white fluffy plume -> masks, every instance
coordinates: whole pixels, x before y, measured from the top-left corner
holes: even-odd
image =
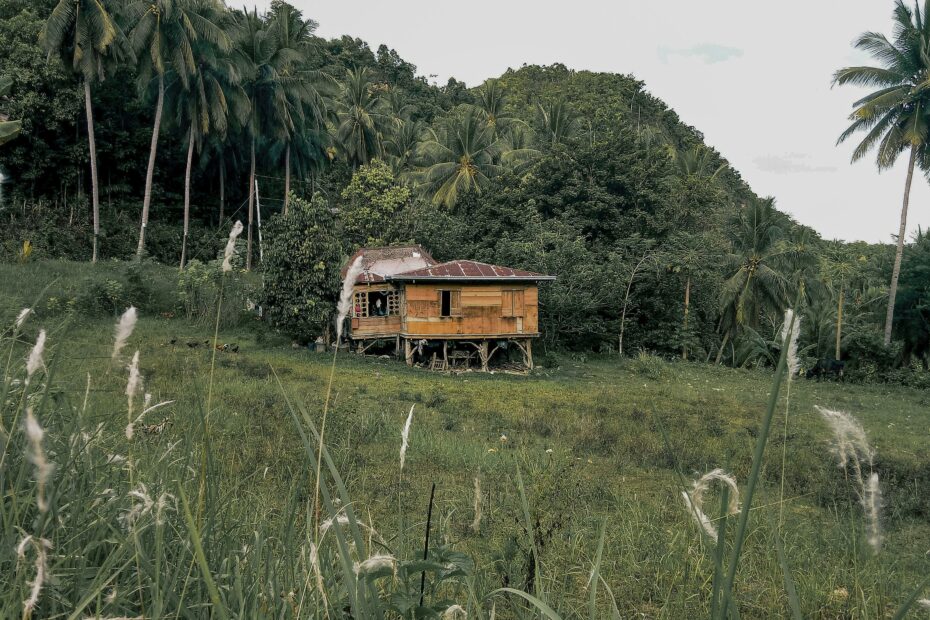
[[[880,519],[880,515],[882,503],[882,494],[877,473],[872,472],[869,477],[864,487],[862,498],[862,503],[865,515],[867,536],[867,542],[877,554],[881,550],[882,536]]]
[[[363,270],[363,260],[360,255],[350,265],[344,278],[338,306],[338,313],[336,321],[337,343],[341,340],[344,321],[348,314],[352,306],[352,300],[354,288],[356,280]]]
[[[14,325],[15,329],[19,330],[22,326],[32,311],[32,308],[23,308],[18,315]]]
[[[139,351],[136,351],[128,368],[129,374],[125,391],[128,401],[128,409],[131,415],[133,408],[133,402],[136,395],[139,391],[141,384],[141,378],[139,370]],[[131,435],[131,431],[127,431],[127,435]]]
[[[35,372],[44,366],[43,360],[43,356],[46,339],[46,333],[43,328],[39,333],[36,342],[29,355],[26,366],[27,373],[26,384],[31,379]]]
[[[237,220],[231,229],[224,253],[224,260],[222,266],[223,272],[228,272],[232,270],[232,259],[235,255],[235,248],[236,240],[243,230],[243,224]]]
[[[394,572],[396,567],[397,560],[393,556],[378,554],[370,557],[360,563],[355,564],[354,568],[356,575],[366,575],[387,570]]]
[[[845,468],[849,462],[853,461],[854,467],[861,472],[861,464],[865,462],[871,466],[874,454],[869,444],[864,430],[860,423],[850,414],[846,412],[815,406],[815,408],[830,428],[834,437],[833,449],[837,456],[840,468]]]
[[[115,333],[114,345],[111,358],[115,360],[125,346],[135,327],[137,320],[137,312],[136,308],[131,306],[121,316],[116,326]]]
[[[738,485],[733,477],[722,469],[718,468],[709,472],[694,482],[690,491],[681,491],[684,501],[689,513],[698,525],[713,541],[717,542],[717,532],[704,512],[704,495],[709,489],[713,482],[717,481],[730,488],[727,512],[730,516],[740,511]]]
[[[48,511],[48,505],[45,495],[45,488],[53,470],[53,465],[47,461],[43,446],[44,431],[33,414],[31,407],[27,407],[24,425],[26,434],[30,447],[28,457],[35,467],[36,471],[37,492],[36,497],[37,506],[42,513]]]
[[[789,381],[794,379],[798,373],[800,366],[800,361],[798,355],[798,342],[801,326],[801,317],[795,315],[794,311],[790,308],[785,311],[784,322],[781,333],[781,339],[783,346],[788,346],[787,357],[787,364]]]
[[[403,429],[401,438],[402,440],[400,451],[400,470],[403,470],[405,462],[405,457],[409,443],[409,435],[412,422],[414,409],[415,405],[412,405],[407,418]]]

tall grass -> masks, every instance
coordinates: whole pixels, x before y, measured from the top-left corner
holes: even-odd
[[[283,491],[284,519],[268,522],[243,498],[250,476],[223,486],[225,474],[212,446],[207,416],[223,406],[224,394],[218,390],[213,401],[212,375],[205,406],[176,413],[196,419],[190,431],[178,434],[149,432],[140,416],[168,403],[139,402],[147,359],[137,351],[126,370],[89,378],[86,390],[68,394],[55,379],[60,350],[53,330],[36,332],[25,314],[4,334],[0,345],[8,348],[0,405],[0,618],[125,618],[462,618],[623,618],[614,592],[624,584],[613,580],[617,553],[653,553],[649,538],[666,537],[663,567],[676,575],[677,589],[703,582],[709,586],[690,593],[664,592],[666,608],[676,596],[709,599],[701,608],[719,616],[737,616],[742,605],[738,584],[739,566],[761,560],[744,554],[749,518],[768,524],[775,507],[753,505],[754,492],[764,485],[763,460],[786,363],[784,353],[773,381],[769,403],[758,430],[749,476],[744,484],[718,469],[669,495],[670,500],[684,491],[689,511],[682,510],[678,530],[662,528],[633,500],[618,500],[611,519],[598,518],[597,535],[586,540],[568,525],[580,562],[547,555],[549,527],[538,513],[547,491],[563,483],[564,471],[553,467],[547,479],[534,472],[535,486],[523,473],[530,464],[508,447],[515,439],[501,440],[498,455],[511,474],[515,544],[529,550],[522,562],[528,581],[503,586],[489,575],[495,567],[476,564],[453,543],[468,530],[481,537],[504,525],[489,507],[483,507],[481,478],[462,473],[475,495],[466,492],[459,503],[474,506],[459,528],[446,516],[425,523],[427,506],[418,507],[408,529],[401,490],[429,459],[419,459],[420,441],[410,442],[413,407],[397,434],[390,434],[391,460],[379,463],[397,483],[399,527],[392,532],[371,517],[370,508],[349,493],[343,461],[334,457],[326,440],[322,412],[306,406],[303,394],[276,383],[303,452],[301,465]],[[862,509],[868,523],[881,505],[863,452],[853,452],[861,436],[849,425],[836,450],[850,462],[858,455],[862,480]],[[792,614],[803,607],[788,567],[796,548],[783,546],[781,533],[773,537]],[[686,522],[695,516],[704,534],[706,558],[686,558],[695,531]],[[98,401],[90,385],[126,393],[119,410]],[[707,495],[713,482],[722,482],[719,515],[714,517]],[[896,609],[901,616],[921,599],[918,590]],[[743,499],[734,532],[728,531],[728,516]],[[611,549],[608,540],[626,540],[632,549]],[[796,525],[787,522],[783,536],[791,536]],[[582,597],[565,596],[571,589],[581,589]],[[389,414],[402,421],[403,409]]]

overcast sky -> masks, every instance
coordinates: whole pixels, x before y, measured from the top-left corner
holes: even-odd
[[[779,207],[828,238],[890,242],[897,232],[906,170],[906,157],[893,169],[878,175],[873,158],[849,165],[853,143],[835,147],[836,138],[846,127],[851,104],[862,91],[847,87],[830,89],[831,76],[838,67],[865,63],[869,59],[851,48],[852,40],[867,29],[891,33],[892,0],[783,0],[775,3],[756,0],[574,0],[570,2],[475,0],[463,4],[437,0],[292,2],[320,24],[319,35],[330,38],[348,34],[362,38],[374,49],[383,42],[441,85],[452,75],[471,86],[523,64],[563,63],[573,69],[633,74],[693,126],[739,170],[757,194],[775,196]],[[930,185],[918,174],[912,194],[908,231],[930,226]]]

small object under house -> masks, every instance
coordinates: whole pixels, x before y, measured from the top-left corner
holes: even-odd
[[[457,260],[438,264],[425,249],[418,245],[397,247],[362,248],[350,258],[342,274],[361,255],[363,270],[355,282],[349,337],[352,346],[361,354],[392,340],[396,355],[402,355],[409,366],[418,362],[440,370],[474,365],[484,371],[489,370],[492,359],[517,351],[523,367],[533,369],[532,341],[540,335],[538,324],[538,283],[554,280],[554,276],[467,260]]]

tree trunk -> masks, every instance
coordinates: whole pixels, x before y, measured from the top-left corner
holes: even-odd
[[[220,185],[219,189],[220,193],[219,227],[222,229],[225,216],[225,163],[221,156],[219,181]]]
[[[907,215],[909,204],[910,193],[914,169],[919,148],[913,144],[911,150],[902,209],[901,214],[895,259],[890,286],[884,337],[885,346],[890,345],[892,334],[894,307],[903,254],[905,240]]]
[[[728,331],[724,334],[724,338],[718,351],[715,361],[715,365],[719,365],[721,363],[723,351],[729,339],[730,332]]]
[[[290,155],[291,149],[290,142],[287,143],[285,158],[285,191],[283,213],[286,216],[288,212],[291,177]]]
[[[193,124],[189,132],[189,142],[186,165],[185,180],[184,211],[182,247],[180,265],[181,270],[185,269],[186,259],[186,250],[189,231],[190,204],[192,161],[194,149],[194,131]]]
[[[97,167],[96,147],[90,82],[86,79],[84,81],[85,103],[88,131],[88,140],[90,156],[92,192],[93,236],[92,262],[96,263],[98,256],[99,224],[99,193]]]
[[[139,238],[136,255],[140,259],[144,251],[145,234],[149,216],[152,194],[152,189],[156,155],[163,109],[165,89],[163,75],[159,75],[158,95],[147,170]]]
[[[686,339],[687,337],[690,304],[690,298],[691,276],[687,275],[684,303],[683,335]],[[688,357],[687,341],[682,343],[682,359],[687,361]]]
[[[253,219],[255,195],[255,175],[256,169],[255,146],[255,138],[251,138],[250,165],[250,183],[248,195],[248,215],[247,238],[246,269],[248,272],[251,268],[253,228]]]
[[[842,327],[844,303],[844,291],[842,287],[839,292],[838,309],[836,328],[835,347],[835,360],[841,360],[841,343]]]

